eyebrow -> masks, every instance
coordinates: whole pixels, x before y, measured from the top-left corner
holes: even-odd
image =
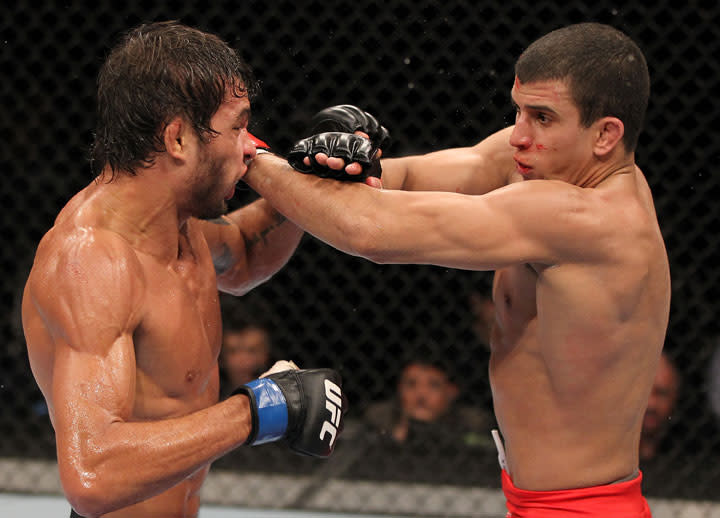
[[[537,105],[529,104],[524,106],[524,108],[536,111],[542,112],[546,112],[557,115],[557,111],[547,105]],[[517,109],[521,107],[516,103],[514,99],[511,98],[511,105]]]
[[[244,108],[236,117],[235,121],[239,123],[240,122],[244,122],[246,119],[249,123],[251,116],[251,109],[249,106],[248,108]]]

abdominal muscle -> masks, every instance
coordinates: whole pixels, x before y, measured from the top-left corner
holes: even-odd
[[[580,399],[570,408],[564,408],[553,392],[550,381],[543,374],[537,375],[529,371],[523,361],[519,359],[513,361],[512,374],[500,373],[495,361],[491,360],[491,379],[496,416],[504,438],[508,471],[516,487],[529,490],[542,491],[589,487],[611,483],[625,479],[636,473],[637,461],[631,453],[634,446],[632,434],[619,434],[609,430],[615,429],[599,422],[591,400]]]
[[[593,356],[603,338],[599,336],[586,340],[575,337],[576,347],[544,345],[538,337],[542,335],[546,342],[570,342],[563,330],[553,335],[561,326],[553,326],[552,339],[546,337],[540,332],[535,299],[537,275],[525,266],[497,271],[494,289],[496,320],[491,339],[490,380],[496,416],[504,439],[508,470],[515,486],[522,489],[542,491],[568,489],[608,484],[632,477],[637,471],[637,444],[640,422],[631,421],[643,412],[620,408],[638,399],[637,394],[628,394],[617,362],[607,360],[601,352]]]

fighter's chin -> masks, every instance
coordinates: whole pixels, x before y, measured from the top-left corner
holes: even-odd
[[[523,163],[516,161],[516,166],[515,168],[517,173],[523,177],[523,179],[531,179],[534,171],[532,167]]]
[[[409,415],[413,420],[421,422],[431,422],[435,420],[436,416],[430,411],[416,410]]]
[[[196,215],[196,219],[207,220],[215,220],[228,213],[228,207],[227,202],[224,200],[215,207],[207,207]]]

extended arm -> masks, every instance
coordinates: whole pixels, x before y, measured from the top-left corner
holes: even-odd
[[[382,160],[382,185],[389,189],[456,192],[466,194],[484,194],[519,179],[514,173],[515,165],[513,159],[515,148],[509,144],[513,127],[508,127],[491,135],[472,147],[451,149],[420,155]],[[297,169],[303,172],[313,172],[319,176],[344,180],[364,180],[369,185],[380,187],[380,181],[376,177],[377,168],[374,163],[367,164],[367,159],[375,154],[375,150],[385,151],[390,141],[389,133],[374,116],[353,105],[338,105],[321,110],[312,118],[311,131],[314,135],[296,142],[287,159]],[[370,140],[365,141],[358,136],[364,136]]]
[[[252,187],[299,226],[334,247],[353,255],[362,256],[379,263],[407,263],[430,264],[467,269],[488,270],[522,262],[539,262],[552,264],[565,254],[574,253],[579,244],[564,239],[565,229],[581,232],[586,225],[598,225],[588,216],[588,198],[581,196],[578,188],[559,182],[520,182],[497,189],[485,195],[467,195],[443,192],[412,192],[374,189],[365,185],[322,179],[297,173],[278,157],[262,156],[254,161],[245,178]]]

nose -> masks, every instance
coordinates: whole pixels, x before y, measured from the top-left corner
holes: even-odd
[[[531,138],[527,130],[527,125],[518,117],[511,133],[509,143],[510,141],[510,145],[519,149],[526,149],[530,147],[531,142]]]
[[[245,161],[251,160],[256,157],[257,151],[257,146],[255,141],[255,137],[251,134],[249,132],[245,131],[246,134],[243,140],[243,153]]]

